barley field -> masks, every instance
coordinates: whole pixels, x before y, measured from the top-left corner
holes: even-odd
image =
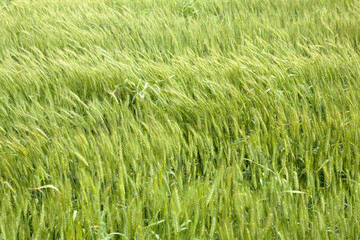
[[[356,0],[49,0],[0,0],[0,240],[31,239],[275,239],[360,239],[360,2]]]

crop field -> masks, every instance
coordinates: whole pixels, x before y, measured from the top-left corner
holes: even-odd
[[[0,0],[0,240],[31,239],[190,239],[360,239],[360,2],[356,0],[66,0]]]

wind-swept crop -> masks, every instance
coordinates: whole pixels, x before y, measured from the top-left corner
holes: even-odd
[[[360,105],[360,3],[352,0],[230,0],[192,1],[140,0],[13,0],[0,3],[0,239],[273,239],[356,239],[360,237]]]

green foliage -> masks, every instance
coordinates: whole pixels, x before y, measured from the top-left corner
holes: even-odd
[[[12,0],[0,0],[0,9],[2,7],[6,7]]]
[[[253,0],[170,1],[166,0],[14,0],[0,11],[0,239],[356,239],[360,237],[360,125],[360,10],[358,1],[344,0]]]
[[[189,17],[198,18],[199,16],[199,11],[194,4],[194,2],[190,1],[184,1],[181,5],[181,13],[185,18]]]

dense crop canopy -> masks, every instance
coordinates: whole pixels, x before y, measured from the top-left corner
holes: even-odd
[[[0,239],[298,239],[356,239],[360,236],[360,2],[349,0],[173,0],[13,0],[0,2]]]

